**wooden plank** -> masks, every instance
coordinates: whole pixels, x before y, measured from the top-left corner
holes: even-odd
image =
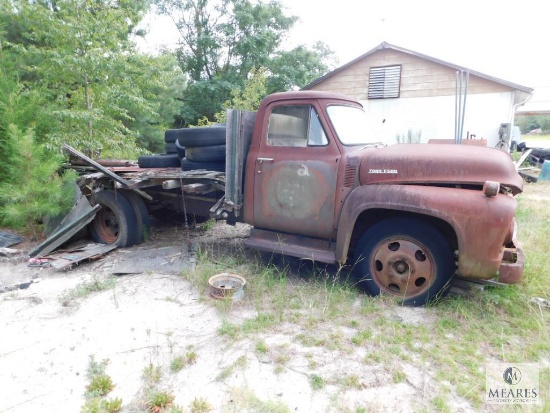
[[[533,149],[528,149],[530,150],[525,151],[520,158],[515,164],[515,167],[517,171],[521,168],[520,167],[529,155],[531,154],[532,150]]]
[[[94,244],[86,246],[82,249],[65,253],[55,258],[51,263],[52,267],[58,270],[63,270],[70,269],[74,265],[86,259],[96,259],[117,248],[116,244]]]
[[[128,182],[124,179],[85,155],[77,150],[66,144],[64,144],[62,148],[65,151],[71,154],[80,158],[93,167],[97,170],[102,172],[109,177],[122,185],[127,189],[131,189]],[[141,196],[149,200],[153,200],[151,196],[140,190],[136,189],[132,189],[135,192]]]

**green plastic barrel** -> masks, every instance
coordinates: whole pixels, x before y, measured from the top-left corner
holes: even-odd
[[[542,166],[541,171],[539,176],[539,180],[550,180],[550,161],[546,160],[545,160]]]

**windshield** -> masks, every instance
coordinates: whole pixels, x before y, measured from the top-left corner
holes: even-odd
[[[366,114],[361,108],[353,106],[332,105],[327,107],[327,112],[339,139],[344,145],[364,145],[374,140],[369,138],[368,131],[372,129]]]

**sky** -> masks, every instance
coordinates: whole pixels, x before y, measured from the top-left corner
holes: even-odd
[[[360,56],[385,41],[391,44],[481,72],[488,75],[535,89],[535,96],[550,95],[550,69],[546,64],[550,63],[550,31],[548,27],[550,4],[547,0],[463,0],[454,2],[446,0],[383,0],[379,1],[339,0],[324,2],[317,0],[281,0],[287,15],[296,15],[299,19],[283,45],[289,49],[299,44],[313,45],[317,41],[323,41],[333,51],[342,65]],[[150,23],[149,45],[157,42],[170,43],[168,31],[169,22]]]

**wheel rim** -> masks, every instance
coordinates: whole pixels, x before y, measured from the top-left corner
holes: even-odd
[[[373,253],[370,265],[372,278],[383,292],[397,296],[407,298],[416,296],[424,293],[430,288],[436,277],[436,268],[434,259],[431,253],[423,245],[416,241],[399,238],[397,239],[387,239],[378,244]]]
[[[104,205],[103,205],[100,211],[98,211],[94,220],[94,226],[99,236],[104,242],[109,244],[117,241],[119,234],[119,226],[118,219],[113,210]]]

